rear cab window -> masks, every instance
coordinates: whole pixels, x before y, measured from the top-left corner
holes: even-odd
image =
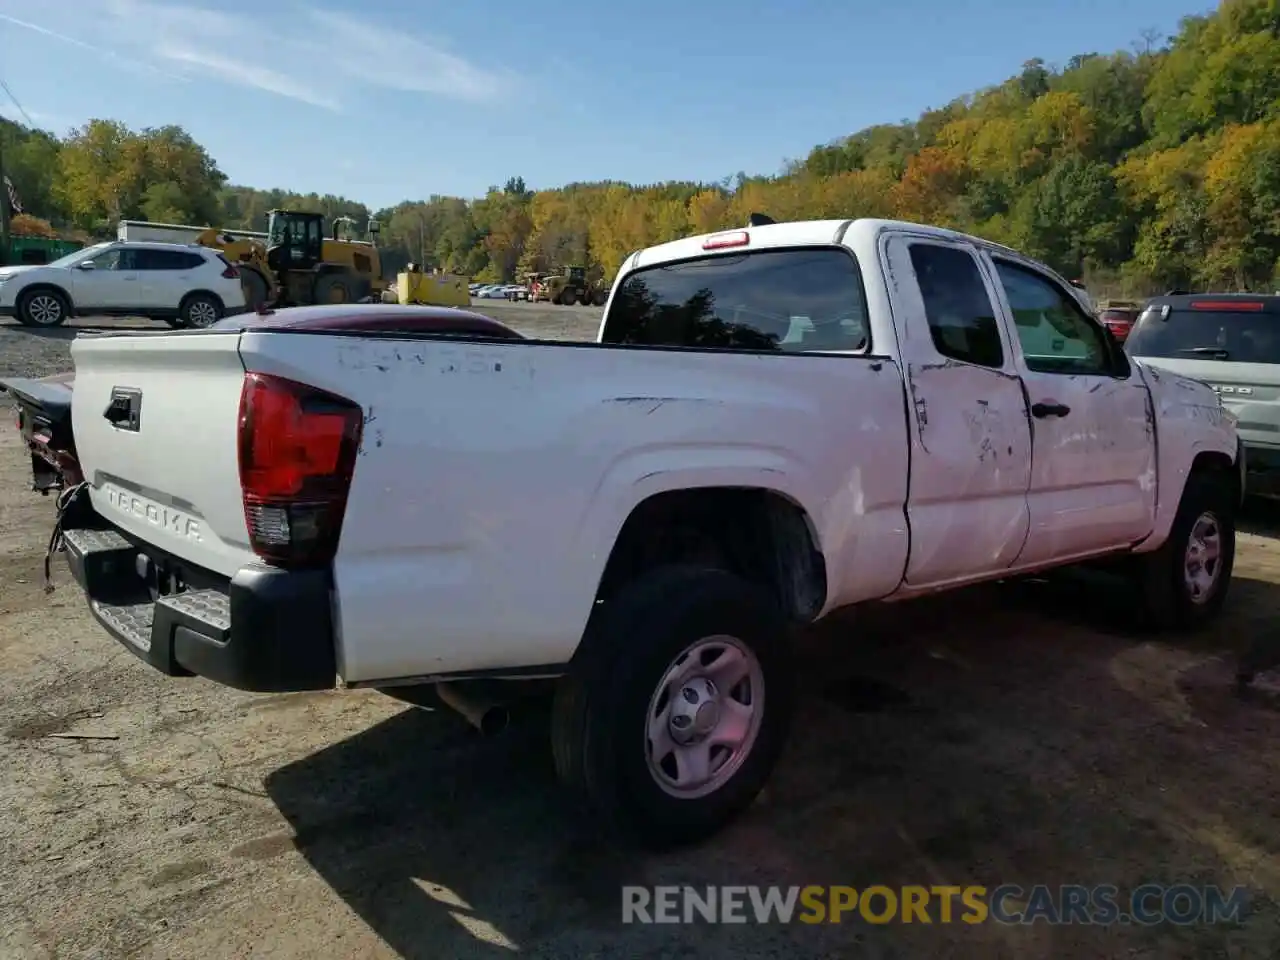
[[[613,297],[601,336],[602,343],[794,353],[820,352],[867,353],[870,348],[870,328],[859,266],[850,251],[836,247],[813,246],[798,248],[774,248],[734,254],[722,254],[640,268],[625,278]]]
[[[1126,349],[1131,356],[1139,357],[1263,364],[1280,364],[1280,297],[1238,299],[1201,297],[1154,301],[1144,309],[1127,340]]]

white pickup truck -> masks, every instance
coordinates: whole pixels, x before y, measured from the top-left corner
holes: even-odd
[[[596,344],[290,326],[295,311],[229,318],[206,332],[85,334],[74,341],[73,431],[85,483],[62,498],[62,539],[72,571],[105,629],[157,669],[259,692],[359,686],[401,691],[430,688],[485,727],[478,695],[534,678],[554,683],[553,751],[559,772],[607,823],[650,845],[694,841],[719,829],[753,800],[778,758],[792,713],[790,629],[854,604],[895,600],[1098,558],[1132,573],[1135,596],[1162,627],[1198,626],[1220,610],[1230,581],[1243,463],[1233,421],[1209,387],[1129,360],[1059,275],[1009,249],[953,232],[898,222],[855,220],[772,224],[676,241],[630,255],[614,283]],[[343,316],[394,308],[345,306],[302,309]]]

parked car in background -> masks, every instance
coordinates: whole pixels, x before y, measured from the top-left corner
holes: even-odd
[[[1181,294],[1155,297],[1145,306],[1125,345],[1129,355],[1150,364],[1208,383],[1219,395],[1223,405],[1238,421],[1238,431],[1245,448],[1247,494],[1273,498],[1280,497],[1280,296],[1236,294]]]
[[[1134,324],[1143,309],[1142,304],[1134,301],[1110,300],[1104,300],[1098,304],[1099,319],[1118,342],[1124,343],[1129,335]]]
[[[238,268],[215,250],[199,246],[158,242],[110,241],[73,252],[46,265],[0,267],[0,316],[16,317],[21,324],[36,327],[57,327],[74,315],[137,316],[164,320],[174,327],[206,328],[225,316],[243,312],[246,302]]]

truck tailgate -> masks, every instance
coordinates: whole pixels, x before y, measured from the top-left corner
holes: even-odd
[[[249,547],[239,483],[237,429],[244,368],[239,353],[239,331],[217,332],[83,336],[73,341],[71,351],[76,369],[72,420],[77,449],[96,511],[122,530],[189,563],[229,576],[255,558]]]

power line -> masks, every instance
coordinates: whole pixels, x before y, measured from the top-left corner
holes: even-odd
[[[22,105],[14,95],[2,77],[0,77],[0,87],[17,108],[30,127],[35,128],[35,123]]]

